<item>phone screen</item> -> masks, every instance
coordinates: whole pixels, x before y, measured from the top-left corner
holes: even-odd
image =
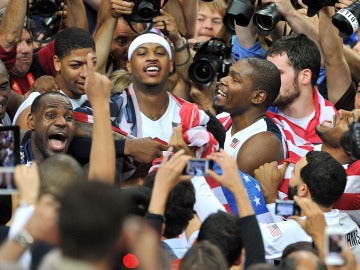
[[[344,235],[341,231],[333,229],[334,228],[327,228],[325,232],[326,232],[326,247],[325,245],[326,250],[325,263],[329,265],[342,265],[345,263],[344,259],[341,255],[345,242]]]
[[[206,174],[206,170],[208,169],[212,169],[213,167],[213,162],[212,160],[204,159],[191,159],[187,164],[186,168],[185,169],[185,174],[195,176],[205,176]]]
[[[14,179],[14,169],[17,164],[19,164],[20,158],[20,149],[19,145],[20,135],[19,126],[1,126],[0,129],[0,194],[11,194],[17,192]]]

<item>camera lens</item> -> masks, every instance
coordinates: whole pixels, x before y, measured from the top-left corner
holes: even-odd
[[[358,30],[359,26],[360,14],[360,2],[354,2],[354,3],[349,6],[349,7],[341,9],[332,17],[332,22],[334,26],[338,28],[340,36],[344,38],[348,37]]]
[[[235,30],[234,19],[236,23],[236,24],[242,26],[247,26],[249,23],[254,12],[254,3],[253,1],[243,0],[233,0],[229,6],[227,10],[223,19],[223,22],[227,31],[232,34],[235,34]]]
[[[215,71],[213,67],[209,61],[205,59],[200,59],[192,64],[189,68],[189,75],[190,79],[196,83],[201,85],[205,85],[211,82],[214,77],[215,73]]]
[[[256,26],[265,31],[271,31],[279,21],[280,21],[281,17],[280,13],[277,11],[276,6],[273,2],[264,8],[260,10],[255,13],[253,19]]]
[[[140,17],[144,20],[148,20],[151,21],[151,20],[154,16],[155,11],[154,7],[152,3],[145,1],[141,1],[138,7],[138,13]]]

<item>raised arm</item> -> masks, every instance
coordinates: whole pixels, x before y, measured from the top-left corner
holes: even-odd
[[[83,29],[87,32],[89,30],[87,18],[84,4],[82,0],[69,0],[71,1],[67,1],[67,12],[66,25],[69,27],[78,27]]]
[[[326,72],[328,98],[334,105],[338,101],[349,88],[352,82],[350,70],[344,55],[343,42],[339,35],[338,30],[332,23],[331,17],[335,14],[333,7],[325,7],[320,11],[319,22],[319,29],[321,49],[324,57]]]
[[[117,19],[109,15],[111,8],[110,0],[101,0],[100,6],[98,12],[97,23],[96,28],[94,32],[94,38],[96,45],[97,62],[96,69],[99,72],[103,74],[106,72],[106,65],[110,52],[112,38],[117,21]]]
[[[107,77],[96,72],[93,61],[94,61],[94,54],[88,54],[87,61],[87,66],[88,68],[85,83],[85,90],[93,109],[94,124],[93,125],[93,135],[90,156],[89,179],[96,179],[106,181],[113,185],[115,174],[115,149],[110,118],[110,111],[109,102],[111,90],[111,82]]]
[[[27,5],[27,2],[23,0],[9,0],[8,4],[0,26],[0,44],[6,52],[10,52],[11,50],[15,48],[21,36],[24,25]]]

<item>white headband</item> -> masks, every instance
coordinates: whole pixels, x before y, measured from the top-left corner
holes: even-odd
[[[172,55],[170,46],[169,44],[164,38],[157,34],[153,33],[147,33],[139,36],[134,39],[130,45],[128,51],[128,60],[130,60],[135,50],[141,45],[147,43],[155,43],[160,45],[164,47],[166,50],[168,54],[170,59],[172,59]]]

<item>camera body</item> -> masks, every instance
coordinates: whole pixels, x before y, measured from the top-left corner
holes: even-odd
[[[348,37],[354,33],[359,29],[360,15],[360,2],[358,1],[353,3],[349,6],[338,11],[335,14],[332,18],[332,22],[334,26],[338,28],[340,36],[344,38]]]
[[[299,206],[297,205],[295,201],[291,200],[281,200],[277,199],[275,203],[275,213],[276,215],[285,216],[292,216],[294,215],[299,216],[301,212],[301,210]]]
[[[276,8],[276,6],[274,3],[270,3],[263,8],[255,12],[253,19],[254,24],[257,26],[259,35],[265,36],[269,34],[273,30],[275,26],[280,20],[284,20],[284,19],[281,15]],[[295,9],[296,9],[300,8],[296,0],[291,0],[291,3]]]
[[[217,74],[219,79],[227,75],[232,64],[231,60],[229,57],[231,51],[231,47],[228,47],[223,40],[214,38],[206,42],[201,44],[196,53],[194,57],[193,63],[190,65],[188,73],[190,78],[193,82],[199,86],[209,86]]]
[[[223,21],[225,27],[227,31],[231,34],[235,34],[235,30],[234,19],[236,23],[236,24],[242,26],[247,26],[249,23],[254,12],[254,6],[255,2],[253,0],[247,1],[249,0],[233,0],[229,5],[224,16]]]
[[[134,5],[132,13],[129,15],[123,15],[124,19],[129,22],[140,22],[144,23],[151,22],[153,18],[160,15],[160,11],[161,5],[160,0],[145,0],[147,1],[139,0],[134,0]]]
[[[213,169],[213,161],[208,159],[191,159],[187,164],[183,172],[183,174],[187,175],[196,176],[203,176],[207,175],[206,172],[207,169]]]
[[[63,2],[65,2],[65,0],[34,0],[31,6],[30,10],[31,14],[40,16],[41,17],[46,18],[51,17],[58,11],[62,9],[61,4]]]

